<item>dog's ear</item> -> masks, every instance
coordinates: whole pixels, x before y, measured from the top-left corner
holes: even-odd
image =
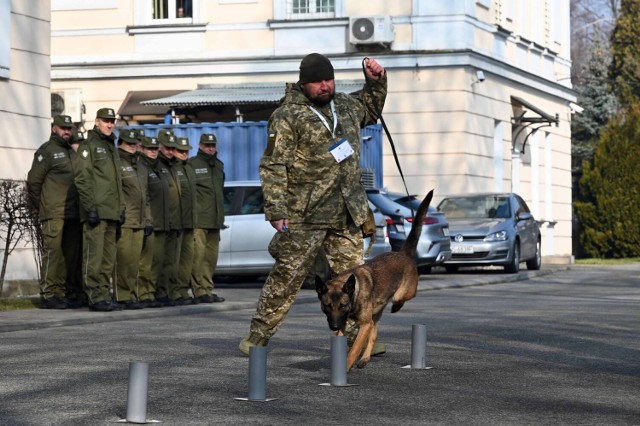
[[[355,292],[356,282],[356,278],[354,274],[351,274],[345,282],[343,286],[343,293],[347,293],[351,298]]]
[[[317,275],[316,274],[315,283],[316,291],[318,294],[319,298],[328,291],[327,287],[322,279]]]

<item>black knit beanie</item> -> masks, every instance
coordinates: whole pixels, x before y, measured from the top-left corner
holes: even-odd
[[[326,56],[317,53],[313,53],[304,57],[300,64],[299,83],[305,83],[326,80],[334,80],[334,69],[330,61]]]

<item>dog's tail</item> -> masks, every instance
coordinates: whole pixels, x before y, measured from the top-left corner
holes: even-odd
[[[433,190],[431,190],[424,199],[419,206],[416,214],[413,220],[412,228],[404,244],[403,251],[412,258],[414,258],[416,254],[417,246],[422,230],[423,223],[433,196]]]

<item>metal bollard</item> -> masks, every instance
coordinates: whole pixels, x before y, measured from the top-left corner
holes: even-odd
[[[321,383],[320,386],[337,386],[342,387],[351,386],[355,386],[355,385],[347,383],[347,336],[337,336],[333,335],[331,338],[331,383]]]
[[[427,332],[426,325],[420,324],[413,324],[412,327],[412,339],[411,362],[411,368],[418,368],[422,369],[426,367],[426,350]]]
[[[249,352],[249,387],[248,398],[233,398],[237,400],[257,402],[268,402],[275,399],[266,399],[266,380],[267,358],[267,346],[251,346]]]
[[[128,396],[126,420],[131,423],[147,423],[147,408],[148,382],[149,364],[144,362],[129,362],[129,373]]]
[[[412,327],[412,337],[411,360],[411,364],[403,367],[403,368],[420,369],[430,369],[433,367],[426,367],[426,354],[427,332],[426,325],[422,324],[414,324]]]
[[[262,346],[254,346],[250,348],[249,371],[249,392],[248,399],[251,401],[262,401],[266,399],[266,366],[267,354],[266,347]]]
[[[347,385],[347,336],[331,336],[331,386],[343,386]]]

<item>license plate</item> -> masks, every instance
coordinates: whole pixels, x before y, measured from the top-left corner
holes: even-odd
[[[453,244],[452,243],[451,248],[452,253],[457,254],[472,254],[474,253],[474,249],[472,246],[466,245],[457,244]]]

